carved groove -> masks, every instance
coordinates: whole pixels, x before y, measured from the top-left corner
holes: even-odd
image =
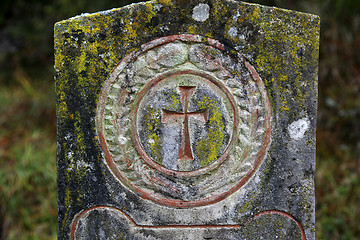
[[[147,43],[143,50],[126,57],[119,65],[105,85],[98,105],[97,124],[98,131],[103,133],[99,136],[104,138],[101,145],[104,152],[108,165],[116,177],[125,185],[140,195],[161,204],[179,207],[187,207],[204,205],[218,201],[240,188],[258,167],[265,155],[270,140],[271,124],[271,109],[263,83],[249,64],[243,61],[241,55],[237,58],[231,57],[219,47],[203,43],[204,39],[198,42],[199,36],[189,35],[177,35],[169,40],[165,39]],[[194,172],[161,171],[157,163],[149,165],[143,161],[144,156],[134,147],[136,140],[130,130],[138,110],[134,108],[135,103],[139,98],[137,94],[149,85],[155,79],[177,71],[184,72],[185,70],[192,74],[206,76],[226,88],[233,97],[236,106],[234,111],[240,114],[233,119],[238,118],[240,123],[234,122],[234,141],[226,148],[224,160],[215,160],[209,165]],[[175,186],[181,186],[180,189],[195,188],[197,194],[189,197],[182,190],[178,193],[174,192]],[[218,181],[224,173],[230,177],[224,182]],[[178,175],[177,182],[173,181],[172,175]],[[161,194],[159,190],[165,191],[166,195]],[[222,46],[218,42],[216,46]]]

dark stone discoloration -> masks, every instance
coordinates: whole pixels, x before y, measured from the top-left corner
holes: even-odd
[[[304,240],[305,236],[302,226],[292,217],[288,214],[278,211],[267,211],[259,213],[245,224],[241,226],[236,224],[230,225],[152,225],[137,225],[131,218],[131,217],[122,211],[111,207],[100,206],[80,213],[76,218],[73,224],[77,226],[71,234],[72,238],[77,239],[81,239],[85,236],[91,239],[96,239],[100,237],[102,239],[134,239],[138,240],[147,239],[174,239],[178,240],[185,239],[224,239],[228,240],[237,239],[284,239],[291,240],[295,239]]]
[[[105,12],[81,16],[60,22],[55,25],[55,53],[58,141],[58,239],[69,239],[72,231],[75,239],[99,238],[101,226],[105,235],[115,232],[116,238],[139,239],[168,239],[176,236],[180,239],[236,239],[241,238],[256,239],[277,236],[281,239],[315,239],[314,190],[316,116],[319,18],[312,15],[227,0],[211,0],[181,1],[159,0],[129,6]],[[265,86],[272,112],[271,145],[263,150],[264,158],[242,186],[222,200],[201,206],[176,207],[157,203],[144,196],[140,197],[133,189],[129,189],[114,174],[105,161],[96,126],[96,114],[102,88],[119,62],[133,51],[141,51],[140,46],[157,38],[180,34],[201,35],[205,42],[212,38],[223,44],[222,54],[234,59],[240,54],[259,76]],[[246,84],[249,73],[246,66],[238,69],[230,64],[226,67],[234,77],[240,72],[239,84]],[[246,135],[249,130],[241,126],[246,119],[242,112],[252,110],[252,105],[239,105],[240,118],[239,131]],[[91,219],[80,213],[98,206],[108,206],[102,210],[94,210]],[[124,219],[124,214],[128,215],[137,227],[136,231],[129,227],[129,220]],[[132,79],[130,74],[123,79],[123,84],[131,84]],[[85,233],[94,225],[98,226],[89,236]],[[185,226],[184,228],[165,228],[170,225]],[[82,224],[89,220],[89,225],[76,225],[78,219]],[[171,176],[170,180],[175,182],[182,178]],[[218,171],[219,180],[227,177]],[[164,226],[166,227],[152,230],[151,226]],[[207,71],[212,72],[210,64],[199,67],[208,67]],[[165,189],[155,189],[163,194],[167,194]],[[134,94],[142,89],[129,89]],[[184,111],[180,108],[173,107],[172,111]],[[257,218],[257,213],[268,213]],[[205,49],[206,54],[217,56]],[[240,143],[246,143],[246,139],[240,139]],[[234,228],[221,227],[228,224]],[[251,147],[259,140],[251,142]],[[279,233],[287,232],[286,236]],[[140,226],[150,226],[144,229]]]

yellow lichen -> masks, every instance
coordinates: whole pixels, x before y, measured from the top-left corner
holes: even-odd
[[[254,60],[255,66],[259,72],[271,75],[269,79],[263,79],[270,94],[270,99],[273,101],[272,97],[277,96],[275,100],[281,103],[279,111],[288,111],[292,101],[296,101],[300,107],[305,107],[304,102],[310,91],[305,91],[303,86],[304,80],[302,75],[303,71],[307,66],[316,65],[316,60],[318,57],[318,28],[314,29],[314,23],[308,19],[308,15],[277,9],[270,11],[263,11],[261,7],[256,6],[252,6],[252,10],[245,18],[254,24],[259,27],[259,31],[264,40],[254,45],[249,46],[245,51],[249,53],[254,52],[258,52]],[[292,84],[295,84],[294,88],[290,89],[288,87],[290,79]],[[303,34],[299,34],[299,28],[305,29]],[[305,51],[309,51],[304,53],[311,56],[304,58],[302,54]],[[272,106],[276,109],[276,103]],[[278,93],[273,95],[274,90]]]
[[[70,208],[73,204],[81,204],[84,194],[81,190],[70,191],[69,185],[75,183],[80,184],[87,171],[86,165],[79,166],[77,160],[85,160],[86,152],[85,135],[81,112],[75,112],[72,94],[76,94],[80,104],[90,99],[93,103],[83,106],[88,113],[94,111],[94,106],[98,101],[101,87],[114,68],[122,58],[148,40],[149,36],[159,37],[163,32],[159,32],[160,27],[167,27],[165,22],[153,27],[146,24],[159,14],[167,15],[166,11],[178,9],[173,0],[159,0],[140,5],[137,12],[130,7],[121,10],[117,9],[111,10],[109,14],[98,13],[59,22],[55,27],[55,66],[57,74],[56,80],[57,110],[60,126],[73,126],[74,146],[70,149],[70,145],[65,142],[61,145],[65,154],[63,160],[67,165],[64,175],[65,183],[64,204],[66,208],[61,227],[62,232],[68,231]],[[230,4],[237,5],[240,16],[235,19],[228,17],[229,9],[226,1],[214,1],[210,11],[210,17],[207,22],[221,23],[225,28],[223,35],[215,31],[206,24],[184,24],[181,28],[180,33],[198,34],[209,37],[213,37],[236,46],[241,46],[241,53],[245,56],[250,56],[250,61],[264,81],[274,110],[295,114],[302,109],[292,108],[294,100],[300,108],[306,108],[305,100],[313,91],[305,91],[304,83],[313,84],[302,76],[304,69],[317,65],[318,53],[318,43],[319,19],[315,17],[310,21],[308,15],[276,9],[269,10],[256,5],[239,3]],[[219,108],[209,99],[202,99],[199,104],[203,109],[209,109],[209,131],[206,137],[200,141],[196,149],[202,167],[208,165],[218,157],[220,149],[224,141],[224,125]],[[162,140],[158,131],[160,124],[159,112],[150,113],[147,125],[149,144],[153,156],[161,165],[161,148]],[[228,34],[229,27],[236,26],[240,32],[245,23],[250,35],[254,37],[254,43],[247,39],[232,38]],[[191,10],[179,9],[179,19],[191,18]],[[171,107],[175,110],[180,103],[177,97],[171,96]],[[160,3],[164,5],[159,13],[154,11],[154,4]],[[252,207],[253,203],[244,204],[246,210]],[[305,49],[306,57],[302,57],[301,53]],[[96,159],[101,162],[100,152]],[[92,140],[98,144],[96,135]],[[294,88],[289,88],[289,84],[295,84]],[[119,18],[113,15],[119,13]],[[69,154],[76,152],[77,156]],[[100,39],[99,34],[105,37]],[[313,87],[307,84],[306,88]],[[119,32],[114,34],[116,28]],[[120,18],[124,22],[119,23]],[[94,38],[93,42],[88,38]]]
[[[148,135],[147,133],[148,143],[149,144],[151,151],[153,159],[154,158],[157,163],[162,164],[161,149],[161,138],[158,134],[160,126],[160,121],[159,119],[160,113],[154,109],[149,106],[147,109],[148,113],[144,117],[145,122],[147,129]]]
[[[278,77],[279,81],[287,81],[288,80],[288,76],[286,75],[280,74],[279,79]]]
[[[66,222],[68,221],[69,215],[71,204],[71,191],[69,187],[67,187],[66,189],[65,187],[64,200],[65,211],[64,216],[62,222],[62,232],[64,232],[64,226],[66,226]]]
[[[212,12],[214,16],[214,19],[218,21],[222,20],[223,15],[228,11],[228,9],[224,3],[222,2],[224,1],[214,1],[213,4],[213,8]]]
[[[191,34],[196,34],[197,32],[197,27],[194,25],[189,25],[187,32]]]
[[[171,5],[172,3],[172,1],[170,0],[159,0],[159,3],[162,4],[167,5]]]
[[[287,105],[287,101],[282,101],[282,106],[280,108],[281,111],[289,111],[289,107]]]
[[[224,133],[223,133],[225,126],[223,122],[222,116],[221,112],[219,108],[213,100],[206,96],[204,96],[202,100],[197,103],[199,110],[209,110],[209,127],[207,135],[203,139],[199,141],[196,147],[197,154],[201,167],[204,167],[208,165],[219,157],[219,151],[222,146],[224,142]]]
[[[174,95],[176,94],[172,94],[171,97],[171,103],[170,107],[175,110],[178,108],[179,108],[180,104],[180,100]]]
[[[145,5],[148,11],[148,14],[145,14],[146,19],[147,17],[147,22],[150,22],[153,17],[156,16],[156,12],[154,12],[153,7],[154,9],[153,4],[147,3]]]
[[[86,146],[84,132],[81,125],[81,119],[80,112],[77,111],[75,114],[75,121],[74,125],[75,129],[75,133],[74,131],[76,141],[77,153],[81,154],[81,155],[85,154]]]

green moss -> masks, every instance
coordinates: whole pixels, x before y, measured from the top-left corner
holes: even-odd
[[[236,212],[238,216],[243,215],[243,214],[248,212],[251,211],[252,208],[254,203],[256,200],[259,193],[255,192],[253,192],[248,198],[248,200],[241,205],[236,208]],[[237,220],[240,221],[239,217]]]
[[[72,204],[71,203],[71,191],[69,187],[68,187],[66,189],[65,187],[64,202],[65,211],[64,216],[62,220],[61,228],[61,232],[63,233],[67,230],[63,228],[65,227],[68,221],[70,210]]]
[[[313,180],[306,178],[306,176],[303,176],[304,181],[303,181],[301,186],[300,189],[301,200],[298,204],[302,211],[308,215],[309,217],[302,223],[304,228],[311,228],[312,226],[312,221],[314,213],[314,209],[312,207],[312,201],[308,198],[310,197],[314,198],[316,197],[310,193],[313,193],[314,195],[313,190],[314,186],[313,185]]]
[[[75,114],[75,121],[74,125],[75,131],[74,130],[75,135],[77,152],[81,155],[85,154],[86,147],[85,138],[81,123],[81,118],[80,113],[78,110]]]
[[[225,13],[226,14],[228,10],[227,6],[225,5],[223,1],[214,1],[213,4],[213,10],[212,8],[213,17],[215,21],[221,21],[224,19],[222,19]]]
[[[76,112],[75,115],[71,114],[69,119],[73,120],[74,126],[74,140],[75,144],[71,147],[65,142],[63,143],[63,147],[65,154],[65,160],[63,163],[66,167],[64,171],[65,185],[64,204],[65,210],[64,217],[62,221],[61,230],[64,234],[64,228],[69,220],[70,210],[71,212],[71,206],[75,205],[82,206],[84,195],[81,186],[82,181],[85,176],[88,169],[88,166],[83,159],[86,154],[86,147],[84,131],[83,132],[81,117],[79,112]]]
[[[225,128],[222,117],[221,112],[219,108],[214,101],[206,96],[204,96],[202,100],[197,103],[199,110],[209,110],[209,130],[207,134],[203,139],[199,141],[196,147],[197,154],[199,158],[201,167],[204,167],[208,165],[219,157],[219,151],[222,146],[224,142],[224,128]]]
[[[171,97],[171,104],[168,109],[177,110],[180,106],[180,99],[178,97],[177,98],[175,94],[172,94]]]
[[[147,113],[144,117],[145,122],[147,130],[147,138],[149,139],[148,143],[149,143],[152,155],[152,156],[157,163],[162,164],[161,150],[162,146],[162,137],[158,134],[160,134],[160,112],[149,106],[147,108]]]
[[[172,0],[159,0],[157,1],[161,4],[167,5],[171,5],[172,4]]]
[[[244,51],[249,54],[257,53],[254,61],[255,67],[262,76],[272,76],[263,79],[268,90],[272,101],[280,105],[272,104],[274,111],[291,111],[291,114],[298,114],[303,109],[290,109],[295,100],[296,104],[305,110],[307,106],[305,102],[311,91],[305,91],[303,75],[304,70],[317,66],[318,52],[318,37],[319,29],[316,23],[319,19],[315,15],[313,21],[309,21],[309,15],[301,13],[277,9],[275,8],[271,11],[264,7],[253,5],[248,12],[244,19],[250,21],[255,25],[258,26],[261,33],[258,37],[262,39],[254,45],[249,45]],[[316,84],[315,81],[309,84]],[[304,32],[299,32],[300,28]],[[295,85],[290,89],[289,86]],[[307,52],[303,52],[305,48]]]
[[[57,112],[59,126],[72,128],[76,147],[71,147],[66,142],[62,144],[66,166],[64,173],[66,183],[64,201],[66,208],[61,230],[69,224],[70,206],[76,204],[81,205],[84,194],[81,190],[70,191],[69,185],[80,184],[86,174],[87,165],[78,165],[77,160],[86,158],[86,146],[84,128],[87,123],[82,121],[82,112],[94,113],[102,85],[122,58],[149,40],[149,36],[159,37],[163,34],[190,33],[216,38],[225,44],[229,43],[239,48],[244,56],[250,56],[248,60],[255,68],[264,81],[273,109],[274,115],[279,112],[283,114],[294,115],[308,108],[306,100],[312,92],[305,89],[317,87],[316,84],[304,78],[306,69],[316,66],[318,57],[318,29],[313,30],[319,20],[316,16],[309,22],[309,16],[299,13],[267,8],[255,5],[221,1],[212,1],[209,19],[202,23],[191,21],[191,8],[181,7],[171,0],[160,0],[118,10],[114,9],[107,13],[98,13],[59,22],[55,27],[55,68],[58,74],[56,78]],[[219,151],[224,142],[224,125],[220,110],[212,100],[205,98],[198,103],[200,109],[209,109],[209,132],[199,143],[196,149],[202,167],[206,166],[219,157]],[[149,107],[146,121],[147,135],[152,156],[161,165],[161,148],[162,140],[159,131],[160,123],[160,113]],[[175,30],[164,21],[152,25],[153,18],[166,19],[168,12],[177,12],[176,19],[185,23]],[[229,36],[228,32],[231,26],[236,26],[239,32],[248,29],[253,39],[245,40]],[[173,94],[169,108],[177,111],[181,101]],[[253,194],[240,211],[245,211],[253,206],[257,195]],[[302,49],[307,49],[306,58],[298,54]],[[74,104],[74,95],[78,104],[85,109],[76,112],[79,107]],[[155,4],[162,4],[159,12],[155,11]],[[265,176],[270,172],[269,168],[265,168]],[[220,27],[225,27],[225,31],[217,31]],[[232,18],[238,11],[239,15],[236,19]],[[95,136],[92,143],[99,143]],[[99,163],[101,158],[100,153],[98,157]],[[308,144],[315,144],[309,140]],[[164,30],[168,27],[169,31]]]

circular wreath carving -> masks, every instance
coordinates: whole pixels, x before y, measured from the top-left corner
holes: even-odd
[[[223,45],[216,40],[196,35],[187,35],[183,34],[159,38],[145,44],[125,57],[114,70],[103,86],[97,109],[97,132],[107,165],[120,182],[143,198],[151,200],[159,204],[176,207],[190,207],[206,205],[220,201],[236,191],[247,182],[259,166],[265,156],[270,141],[271,127],[271,108],[263,82],[254,69],[239,53],[235,56],[228,53]]]

